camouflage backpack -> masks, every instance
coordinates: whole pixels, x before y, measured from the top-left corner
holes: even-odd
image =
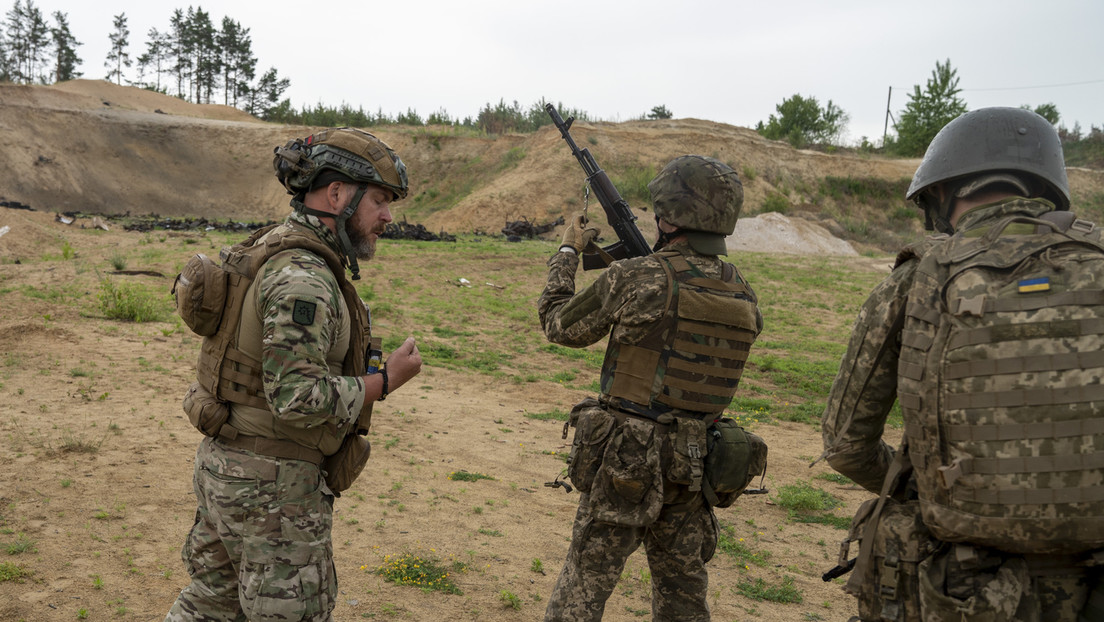
[[[958,233],[922,257],[911,289],[902,336],[898,389],[925,526],[940,540],[972,543],[1015,553],[1076,553],[1104,547],[1104,247],[1092,223],[1076,219],[1068,212],[1049,212],[1038,218],[1016,215]]]

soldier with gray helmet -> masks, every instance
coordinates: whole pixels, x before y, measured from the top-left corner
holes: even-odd
[[[609,336],[597,398],[588,398],[573,408],[569,421],[576,429],[567,473],[581,495],[567,558],[547,607],[545,620],[598,620],[630,554],[643,543],[647,551],[653,586],[653,620],[708,621],[706,565],[717,544],[717,524],[712,507],[731,503],[735,496],[715,493],[703,458],[716,424],[733,397],[750,348],[763,326],[755,293],[734,266],[717,257],[726,253],[725,236],[733,233],[744,197],[741,182],[732,168],[713,158],[690,155],[674,159],[649,183],[659,234],[654,254],[613,262],[593,283],[576,293],[575,278],[581,254],[598,234],[580,213],[565,230],[561,248],[549,261],[548,282],[537,305],[543,329],[550,342],[583,348]]]
[[[214,320],[202,322],[204,338],[194,383],[183,401],[190,420],[206,435],[197,449],[193,481],[198,509],[181,554],[191,579],[167,614],[166,621],[252,619],[331,620],[337,592],[331,537],[333,499],[356,478],[368,457],[367,433],[372,407],[420,372],[421,356],[410,337],[379,366],[378,338],[371,335],[370,315],[344,271],[360,276],[357,261],[371,259],[379,236],[391,219],[390,204],[408,195],[406,168],[396,153],[372,134],[351,128],[333,128],[276,148],[273,164],[278,178],[292,196],[293,211],[284,222],[261,230],[221,254],[222,265],[182,273],[174,289],[179,307],[196,316],[214,313]],[[217,290],[218,308],[200,308],[205,294]]]
[[[825,456],[832,467],[877,495],[858,510],[833,577],[854,568],[844,589],[858,598],[858,620],[932,621],[951,620],[1058,620],[1084,622],[1104,619],[1104,466],[1099,448],[1104,444],[1104,395],[1096,390],[1104,376],[1104,293],[1098,277],[1104,270],[1104,247],[1097,226],[1070,213],[1070,195],[1061,143],[1053,126],[1038,114],[1017,108],[987,108],[966,113],[946,125],[932,141],[907,192],[937,234],[902,250],[890,275],[870,294],[858,317],[821,421]],[[904,437],[895,449],[882,436],[893,403],[899,402],[904,419]]]

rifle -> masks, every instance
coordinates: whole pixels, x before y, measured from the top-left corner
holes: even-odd
[[[583,253],[582,260],[584,270],[607,267],[613,260],[650,255],[651,250],[635,223],[636,218],[627,202],[623,199],[607,175],[597,164],[587,148],[579,149],[569,132],[575,117],[569,117],[565,122],[553,104],[549,103],[544,107],[586,174],[588,189],[592,188],[606,215],[607,221],[620,240],[594,253]]]

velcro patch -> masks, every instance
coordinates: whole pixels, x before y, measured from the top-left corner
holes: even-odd
[[[293,308],[292,319],[297,323],[301,325],[308,326],[312,325],[314,321],[316,309],[316,303],[302,300],[296,300]]]
[[[1021,293],[1026,293],[1042,291],[1048,291],[1050,288],[1050,282],[1048,277],[1041,277],[1039,278],[1025,279],[1018,281],[1018,291]]]

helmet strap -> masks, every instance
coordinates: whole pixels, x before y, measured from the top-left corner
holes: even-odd
[[[652,252],[657,252],[669,243],[673,239],[682,233],[680,229],[676,229],[671,232],[664,232],[659,226],[660,218],[657,214],[655,218],[657,226],[657,239],[652,248]]]
[[[355,254],[355,250],[346,230],[346,222],[355,212],[360,201],[368,187],[362,184],[357,187],[356,193],[340,214],[325,212],[309,208],[303,203],[297,199],[292,199],[291,203],[294,209],[305,214],[321,218],[334,218],[337,234],[350,269],[352,280],[359,280],[359,266]]]

